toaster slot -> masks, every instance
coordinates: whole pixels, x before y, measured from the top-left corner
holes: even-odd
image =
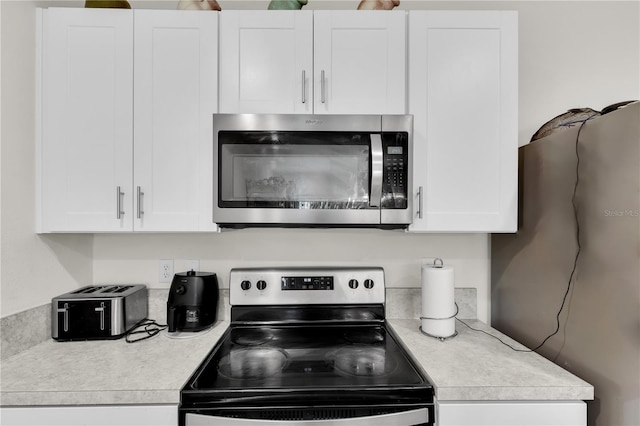
[[[73,295],[82,294],[89,294],[97,292],[105,288],[105,286],[87,286],[69,293],[70,294],[75,294]]]
[[[132,288],[134,286],[126,285],[115,285],[107,288],[102,291],[102,293],[119,294],[124,292]]]

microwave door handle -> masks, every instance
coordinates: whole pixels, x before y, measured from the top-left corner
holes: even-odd
[[[381,134],[371,134],[371,175],[370,198],[369,203],[371,207],[380,207],[381,203],[382,191],[383,169],[383,160],[382,141]]]

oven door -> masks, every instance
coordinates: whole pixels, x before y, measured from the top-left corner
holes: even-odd
[[[388,174],[393,171],[398,174],[397,163],[408,163],[407,136],[382,132],[382,116],[337,116],[220,114],[214,116],[214,153],[214,198],[213,221],[222,226],[281,225],[334,225],[369,226],[382,224],[381,210],[388,207],[407,210],[406,186],[400,192],[397,185],[407,183],[406,170],[402,169],[400,178]],[[406,226],[411,219],[403,221]]]
[[[422,408],[408,411],[372,416],[353,418],[322,420],[296,420],[292,421],[247,419],[239,418],[217,417],[190,413],[186,414],[186,426],[254,426],[274,424],[293,426],[400,426],[433,425],[433,419],[429,419],[429,412],[427,408]]]

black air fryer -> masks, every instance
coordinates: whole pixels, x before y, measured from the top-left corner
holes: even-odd
[[[197,272],[192,270],[184,273],[176,273],[172,281],[167,303],[167,316],[168,332],[184,331],[193,332],[203,330],[216,321],[219,293],[217,277],[215,273],[203,272]]]

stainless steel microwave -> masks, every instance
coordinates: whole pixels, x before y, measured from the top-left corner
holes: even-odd
[[[412,115],[308,115],[286,114],[215,114],[213,118],[214,150],[214,194],[213,221],[222,227],[275,226],[290,227],[358,227],[405,228],[412,222],[411,158],[413,119]]]

